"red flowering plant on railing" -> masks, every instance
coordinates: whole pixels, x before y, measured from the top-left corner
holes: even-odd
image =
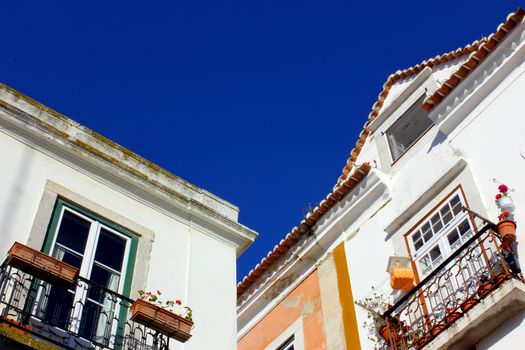
[[[192,309],[188,306],[182,306],[182,301],[178,299],[176,300],[171,300],[161,301],[159,297],[163,294],[158,290],[154,293],[149,291],[139,290],[138,292],[140,299],[149,302],[167,310],[178,314],[190,321],[193,321],[192,316]]]
[[[509,190],[508,186],[504,184],[499,184],[498,189],[499,193],[496,194],[495,199],[496,204],[500,210],[500,214],[498,217],[499,221],[506,220],[513,220],[515,207],[512,198],[509,194]]]

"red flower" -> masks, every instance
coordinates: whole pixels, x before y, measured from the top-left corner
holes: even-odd
[[[153,294],[150,292],[145,293],[148,295],[149,295]]]
[[[502,196],[501,192],[500,194],[499,192],[496,196],[496,200],[501,198]]]
[[[508,191],[508,187],[506,185],[502,184],[498,187],[498,188],[501,193],[504,193]]]
[[[157,294],[160,295],[161,295],[161,294],[160,290],[157,290]]]
[[[181,300],[177,300],[174,302],[178,305],[181,305],[182,304]]]

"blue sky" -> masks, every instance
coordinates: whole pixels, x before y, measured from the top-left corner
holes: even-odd
[[[163,2],[58,2],[7,2],[2,5],[2,48],[0,58],[0,81],[81,123],[191,182],[218,195],[240,207],[240,222],[260,232],[259,238],[238,261],[238,279],[243,276],[299,222],[309,203],[315,205],[332,189],[386,78],[393,72],[439,54],[462,46],[494,31],[509,13],[524,5],[522,1],[387,1],[220,1],[188,0]]]

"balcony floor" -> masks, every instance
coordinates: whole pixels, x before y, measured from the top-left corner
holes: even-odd
[[[469,349],[474,348],[475,345],[507,320],[511,318],[519,312],[525,309],[525,285],[521,282],[515,279],[511,279],[495,290],[476,305],[465,315],[438,335],[434,340],[424,347],[424,350],[451,349],[449,350]]]

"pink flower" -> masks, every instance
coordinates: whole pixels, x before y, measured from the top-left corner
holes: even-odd
[[[153,294],[150,292],[145,293],[148,295],[149,295]]]
[[[502,184],[498,187],[498,188],[501,193],[506,193],[508,191],[508,187],[506,185]]]
[[[178,299],[174,302],[178,305],[181,305],[182,304],[181,300],[178,300]]]
[[[161,295],[161,294],[160,290],[157,290],[157,294],[160,295]]]

